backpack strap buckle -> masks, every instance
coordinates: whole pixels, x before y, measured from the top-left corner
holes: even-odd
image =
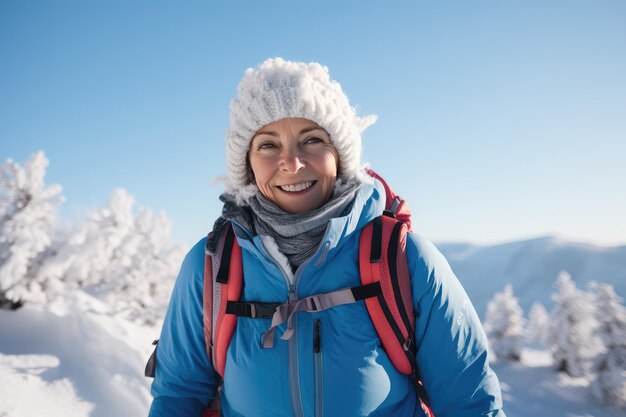
[[[310,313],[322,311],[335,306],[353,303],[356,301],[351,288],[346,288],[328,293],[315,295],[307,297],[302,300],[305,304],[305,311]]]
[[[274,309],[272,315],[272,322],[270,328],[263,334],[262,343],[262,348],[272,348],[275,330],[278,325],[287,322],[287,327],[280,339],[285,340],[290,339],[294,332],[293,323],[293,319],[296,313],[301,312],[313,313],[325,310],[341,305],[354,303],[364,297],[375,296],[368,294],[372,291],[360,291],[362,287],[346,288],[327,293],[314,295],[297,300],[278,305]]]
[[[409,352],[413,357],[416,353],[416,346],[414,338],[413,332],[410,332],[409,337],[406,338],[403,343],[402,346],[405,352]]]

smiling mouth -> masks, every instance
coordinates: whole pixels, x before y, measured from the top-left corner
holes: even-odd
[[[288,185],[282,185],[277,187],[286,192],[298,192],[303,191],[313,186],[315,182],[316,181],[308,181],[303,183]]]

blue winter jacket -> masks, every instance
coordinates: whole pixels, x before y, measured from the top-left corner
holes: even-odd
[[[221,400],[222,414],[226,417],[317,417],[386,416],[403,417],[424,416],[410,379],[395,369],[382,347],[363,300],[315,313],[298,312],[294,325],[295,332],[289,340],[279,339],[287,325],[277,327],[273,348],[261,348],[261,338],[270,326],[271,319],[239,318],[235,333],[228,350]],[[498,380],[488,363],[486,338],[476,313],[465,292],[444,258],[434,246],[416,234],[409,234],[406,248],[411,276],[416,324],[417,362],[435,417],[504,417]],[[149,417],[200,417],[209,401],[215,397],[220,380],[207,357],[203,329],[203,280],[205,245],[204,238],[192,248],[184,260],[169,305],[157,350],[156,375],[152,385],[153,401]],[[300,266],[291,281],[269,254],[259,236],[252,236],[239,226],[237,238],[243,253],[244,279],[243,300],[286,303],[292,290],[298,298],[360,285],[358,262],[359,235],[363,227],[384,210],[384,192],[379,184],[362,186],[349,215],[332,219],[320,247],[310,260]],[[319,336],[319,349],[314,349],[314,332]]]

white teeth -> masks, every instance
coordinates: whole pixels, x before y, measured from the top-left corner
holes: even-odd
[[[308,188],[312,186],[314,182],[313,181],[309,181],[303,183],[291,185],[287,185],[281,186],[280,187],[283,191],[292,192],[296,192],[301,191]]]

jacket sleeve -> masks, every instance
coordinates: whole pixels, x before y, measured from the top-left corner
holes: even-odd
[[[423,384],[430,398],[430,406],[437,417],[476,416],[503,417],[501,391],[497,377],[489,365],[487,341],[484,331],[477,315],[466,293],[444,257],[432,244],[416,234],[410,233],[407,239],[407,257],[412,280],[412,289],[416,320],[417,363]]]
[[[176,281],[165,318],[156,352],[156,373],[151,389],[154,399],[151,406],[149,417],[201,417],[209,401],[214,398],[219,378],[207,357],[203,325],[203,303],[204,245],[207,239],[203,239],[195,245],[185,257]]]

